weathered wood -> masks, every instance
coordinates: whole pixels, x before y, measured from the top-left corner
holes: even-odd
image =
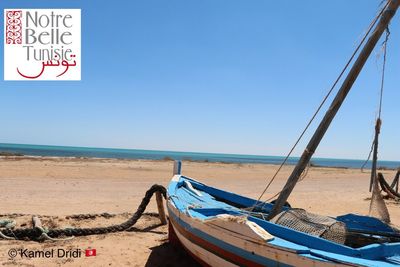
[[[400,169],[398,169],[396,174],[394,178],[390,187],[396,190],[394,191],[397,193],[399,193],[398,190],[399,185]]]
[[[382,190],[387,193],[390,198],[395,199],[395,200],[400,199],[400,194],[394,190],[395,189],[391,187],[384,178],[383,174],[382,173],[378,173],[377,176],[379,182]]]
[[[33,228],[41,228],[41,229],[43,228],[40,220],[39,217],[35,216],[33,216],[32,219]]]
[[[246,217],[235,216],[233,215],[223,214],[211,219],[204,221],[204,225],[207,229],[207,233],[219,238],[226,234],[225,242],[226,240],[230,244],[235,244],[239,241],[241,243],[239,247],[243,247],[243,240],[249,241],[250,240],[257,243],[263,244],[267,241],[274,239],[274,237],[264,229],[254,222],[248,221]]]
[[[249,227],[245,224],[240,224],[240,216],[227,222],[223,222],[223,219],[218,222],[219,217],[204,220],[191,216],[184,211],[185,209],[180,210],[175,207],[171,200],[167,200],[168,209],[170,214],[170,224],[174,230],[171,234],[171,238],[175,243],[174,234],[187,250],[201,259],[207,262],[207,266],[255,266],[254,261],[250,264],[232,258],[230,262],[224,261],[221,254],[216,254],[224,249],[213,243],[206,244],[205,249],[197,244],[186,235],[182,234],[182,230],[186,232],[190,232],[191,236],[195,237],[197,233],[192,230],[196,229],[200,232],[206,233],[219,241],[247,252],[270,260],[270,264],[275,266],[279,266],[283,265],[300,267],[317,266],[329,266],[322,261],[312,258],[303,257],[295,250],[282,247],[278,245],[273,245],[261,237],[256,235],[256,233],[249,234]],[[267,230],[258,224],[259,227],[263,228],[262,232]],[[187,229],[183,224],[191,226]],[[230,254],[236,253],[227,251]],[[277,261],[274,265],[273,261]]]
[[[161,224],[166,225],[167,223],[167,221],[164,207],[163,198],[163,197],[160,192],[156,192],[156,199],[157,205],[159,216],[161,223]]]
[[[180,175],[181,173],[181,161],[178,160],[174,162],[173,175]]]
[[[354,64],[350,70],[347,76],[325,115],[319,125],[317,129],[312,137],[293,171],[279,196],[268,217],[269,220],[279,213],[284,205],[307,165],[338,111],[367,60],[374,48],[396,12],[400,4],[400,0],[390,0],[389,5],[383,13],[377,25],[363,48]]]
[[[375,131],[374,141],[373,152],[373,156],[371,172],[370,185],[369,190],[371,193],[373,186],[373,184],[377,182],[376,175],[377,175],[376,171],[377,167],[377,162],[378,156],[377,158],[378,151],[378,147],[379,137],[381,126],[381,121],[379,118],[376,120]]]

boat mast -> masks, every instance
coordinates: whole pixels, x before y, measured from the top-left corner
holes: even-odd
[[[307,146],[280,194],[268,217],[269,220],[279,213],[287,200],[289,196],[299,179],[301,174],[308,164],[312,156],[326,132],[338,111],[367,60],[383,33],[388,26],[391,20],[395,14],[400,4],[400,0],[388,0],[390,2],[381,17],[378,23],[348,74],[342,85],[323,118],[314,134],[310,140]]]

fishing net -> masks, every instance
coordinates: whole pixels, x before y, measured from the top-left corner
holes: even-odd
[[[390,217],[389,212],[382,196],[381,193],[379,186],[378,176],[375,173],[373,180],[372,196],[371,199],[369,212],[369,216],[377,218],[387,223],[391,222],[390,221]]]
[[[339,244],[344,244],[346,240],[346,235],[347,231],[344,223],[336,220],[332,218],[325,216],[318,215],[307,212],[302,209],[290,209],[280,213],[271,220],[271,222],[296,230],[305,233],[323,238]]]

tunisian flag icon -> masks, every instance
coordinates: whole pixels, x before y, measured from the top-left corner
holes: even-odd
[[[85,256],[88,257],[92,256],[96,256],[96,249],[86,249],[85,252]]]

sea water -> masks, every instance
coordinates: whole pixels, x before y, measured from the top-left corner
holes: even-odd
[[[96,148],[88,147],[53,146],[41,145],[13,144],[4,144],[0,143],[0,152],[36,156],[67,157],[83,157],[104,158],[127,159],[137,159],[160,160],[168,159],[179,160],[204,161],[211,162],[238,163],[280,164],[285,158],[281,156],[242,155],[238,154],[204,153],[196,152],[183,152],[133,149]],[[312,158],[312,165],[328,167],[359,168],[364,164],[365,160],[347,159],[317,158]],[[396,161],[379,161],[377,166],[381,167],[393,169],[400,167],[400,162]],[[289,157],[287,164],[292,165],[296,164],[299,158],[297,157]],[[365,168],[371,167],[370,161]]]

